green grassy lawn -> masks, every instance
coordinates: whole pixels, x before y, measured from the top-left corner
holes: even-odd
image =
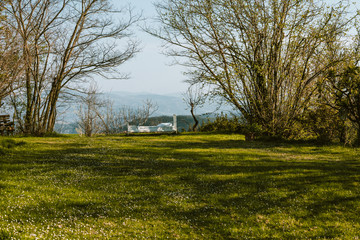
[[[358,239],[360,235],[360,150],[338,146],[317,146],[305,143],[245,142],[242,135],[164,135],[160,136],[119,136],[84,138],[74,136],[39,138],[12,138],[16,143],[4,137],[0,139],[0,207],[0,239],[307,239]]]

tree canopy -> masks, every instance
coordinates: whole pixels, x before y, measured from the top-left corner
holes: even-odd
[[[227,99],[246,119],[250,123],[260,124],[269,135],[285,135],[297,119],[309,105],[319,80],[332,67],[345,60],[345,54],[329,55],[339,42],[344,40],[351,27],[354,17],[349,15],[348,5],[340,3],[331,6],[322,1],[300,0],[252,0],[248,1],[234,0],[166,0],[157,4],[158,20],[161,24],[160,29],[150,29],[149,32],[162,39],[171,46],[167,54],[176,57],[179,63],[188,67],[191,84],[199,83],[211,85],[215,93]]]

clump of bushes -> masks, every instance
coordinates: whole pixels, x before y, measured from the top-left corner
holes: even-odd
[[[207,123],[203,123],[199,129],[200,132],[210,132],[229,133],[244,133],[244,127],[245,125],[241,119],[237,116],[232,115],[234,116],[229,117],[227,114],[221,113],[220,115],[216,116],[217,117],[213,120],[208,119]]]
[[[258,139],[264,141],[295,140],[315,141],[319,143],[330,143],[335,142],[347,145],[356,145],[356,128],[349,120],[342,118],[340,113],[332,108],[324,105],[319,105],[315,108],[307,109],[301,117],[297,119],[291,129],[284,130],[284,134],[281,136],[276,136],[264,130],[260,125],[255,123],[249,124],[240,116],[226,114],[222,113],[214,119],[208,119],[208,121],[202,124],[199,130],[200,132],[223,133],[233,133],[244,134],[246,140],[253,140]]]
[[[42,136],[45,137],[62,137],[66,136],[66,135],[59,133],[55,131],[47,133],[46,133]]]
[[[341,143],[345,145],[356,145],[357,129],[355,125],[350,121],[341,115],[341,112],[335,109],[325,105],[319,105],[307,110],[297,121],[292,130],[292,134],[290,138],[297,140],[314,140],[319,143],[323,144],[330,143]]]

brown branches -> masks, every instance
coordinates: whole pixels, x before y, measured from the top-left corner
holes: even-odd
[[[280,135],[287,129],[291,128],[295,120],[308,106],[316,87],[316,82],[333,66],[346,59],[342,55],[331,59],[326,56],[331,42],[339,41],[349,29],[354,16],[347,15],[347,5],[338,5],[327,8],[325,3],[321,1],[265,0],[238,1],[228,0],[216,0],[212,1],[200,0],[167,0],[157,5],[161,27],[147,31],[163,40],[168,44],[174,46],[166,54],[178,58],[179,62],[188,68],[193,84],[199,83],[208,85],[237,108],[248,121],[259,124],[271,135]]]
[[[131,9],[115,11],[109,1],[91,0],[14,0],[4,4],[4,11],[7,17],[7,27],[19,36],[21,58],[25,68],[25,73],[20,80],[25,83],[22,92],[26,94],[26,116],[18,121],[23,125],[24,132],[34,134],[41,134],[53,131],[56,118],[56,108],[61,93],[65,87],[70,87],[80,82],[98,75],[111,78],[123,78],[124,76],[118,71],[117,67],[131,58],[139,51],[137,42],[132,39],[130,29],[141,17],[133,14]],[[114,19],[125,19],[120,21]]]

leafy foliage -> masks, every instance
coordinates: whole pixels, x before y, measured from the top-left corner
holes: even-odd
[[[328,142],[339,141],[345,144],[345,121],[340,118],[338,111],[328,106],[324,105],[321,105],[313,109],[308,110],[301,120],[301,128],[305,130],[302,137],[301,134],[297,134],[297,138],[311,138],[311,136],[319,141],[324,143]]]
[[[216,117],[215,120],[208,120],[208,122],[203,124],[200,128],[199,131],[204,132],[208,132],[227,133],[244,133],[245,129],[245,124],[241,121],[239,117],[235,116],[230,117],[226,114],[222,113]]]
[[[360,145],[360,67],[354,66],[347,66],[340,72],[330,71],[327,79],[331,82],[330,93],[333,98],[333,102],[332,106],[338,111],[338,113],[343,120],[347,119],[355,124],[358,135],[356,140],[356,144]]]

